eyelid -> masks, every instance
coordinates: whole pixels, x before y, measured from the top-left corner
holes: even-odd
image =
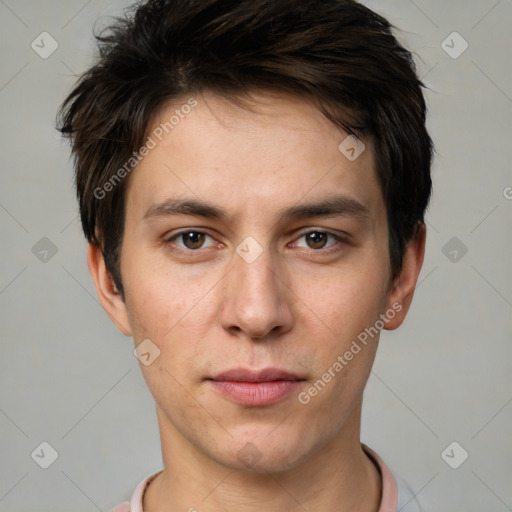
[[[348,239],[351,237],[348,233],[341,231],[331,230],[327,228],[317,227],[310,227],[305,229],[297,235],[297,238],[313,232],[316,233],[322,233],[330,235],[340,239]]]
[[[346,233],[338,234],[332,231],[322,228],[307,228],[306,230],[297,235],[292,243],[294,244],[299,239],[311,233],[319,233],[331,236],[336,239],[337,243],[331,245],[325,248],[316,249],[308,248],[301,247],[301,248],[317,253],[323,253],[325,254],[331,251],[338,250],[338,246],[340,242],[348,245],[350,236]]]
[[[185,234],[190,232],[203,234],[209,237],[213,240],[218,244],[224,245],[217,241],[216,241],[214,237],[206,231],[202,229],[190,228],[186,228],[188,229],[183,229],[170,235],[165,235],[163,238],[166,243],[175,243],[174,240]],[[177,246],[178,250],[189,252],[198,252],[199,250],[215,246],[213,245],[206,247],[202,247],[198,249],[190,249]]]

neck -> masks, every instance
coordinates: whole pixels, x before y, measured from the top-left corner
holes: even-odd
[[[219,463],[181,437],[158,409],[158,417],[164,463],[164,470],[151,482],[144,496],[143,505],[144,512],[181,511],[215,512],[221,510],[228,512],[253,512],[260,509],[270,512],[314,510],[318,512],[378,512],[382,490],[380,472],[362,449],[360,439],[361,402],[349,416],[343,428],[333,440],[319,448],[304,461],[285,471],[258,473],[238,470]]]

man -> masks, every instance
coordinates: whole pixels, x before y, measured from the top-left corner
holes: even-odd
[[[410,54],[396,41],[388,21],[353,0],[152,0],[138,5],[100,37],[99,61],[84,74],[60,109],[59,129],[72,140],[82,224],[89,243],[88,264],[100,300],[109,317],[125,335],[133,337],[143,376],[155,400],[165,468],[145,478],[118,511],[288,511],[389,512],[410,500],[407,510],[419,510],[413,497],[374,451],[360,442],[362,396],[376,353],[380,331],[399,327],[408,311],[423,260],[426,234],[424,215],[431,193],[432,142],[425,128],[425,102]]]

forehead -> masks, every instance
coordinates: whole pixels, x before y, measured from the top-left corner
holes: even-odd
[[[150,125],[147,135],[155,144],[132,173],[128,189],[129,203],[139,216],[153,206],[170,198],[208,198],[236,216],[249,214],[261,216],[273,209],[282,211],[304,200],[316,200],[339,192],[347,197],[364,205],[373,216],[384,207],[375,169],[372,143],[364,140],[364,149],[354,160],[354,152],[345,152],[353,142],[346,132],[336,126],[311,104],[304,99],[279,93],[257,93],[251,96],[249,108],[244,108],[215,94],[203,94],[193,98],[187,97],[159,109]],[[359,153],[363,147],[360,143],[355,149]]]

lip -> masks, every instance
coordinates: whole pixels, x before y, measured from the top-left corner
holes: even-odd
[[[279,380],[296,381],[304,379],[288,371],[272,367],[270,367],[259,370],[255,370],[242,368],[237,368],[225,371],[209,379],[217,381],[249,382],[251,383],[266,382],[270,382]]]
[[[248,406],[262,406],[274,404],[280,401],[303,385],[304,379],[290,372],[276,368],[267,368],[260,370],[254,370],[241,368],[237,368],[220,373],[212,378],[207,379],[212,388],[227,399],[238,404]]]

